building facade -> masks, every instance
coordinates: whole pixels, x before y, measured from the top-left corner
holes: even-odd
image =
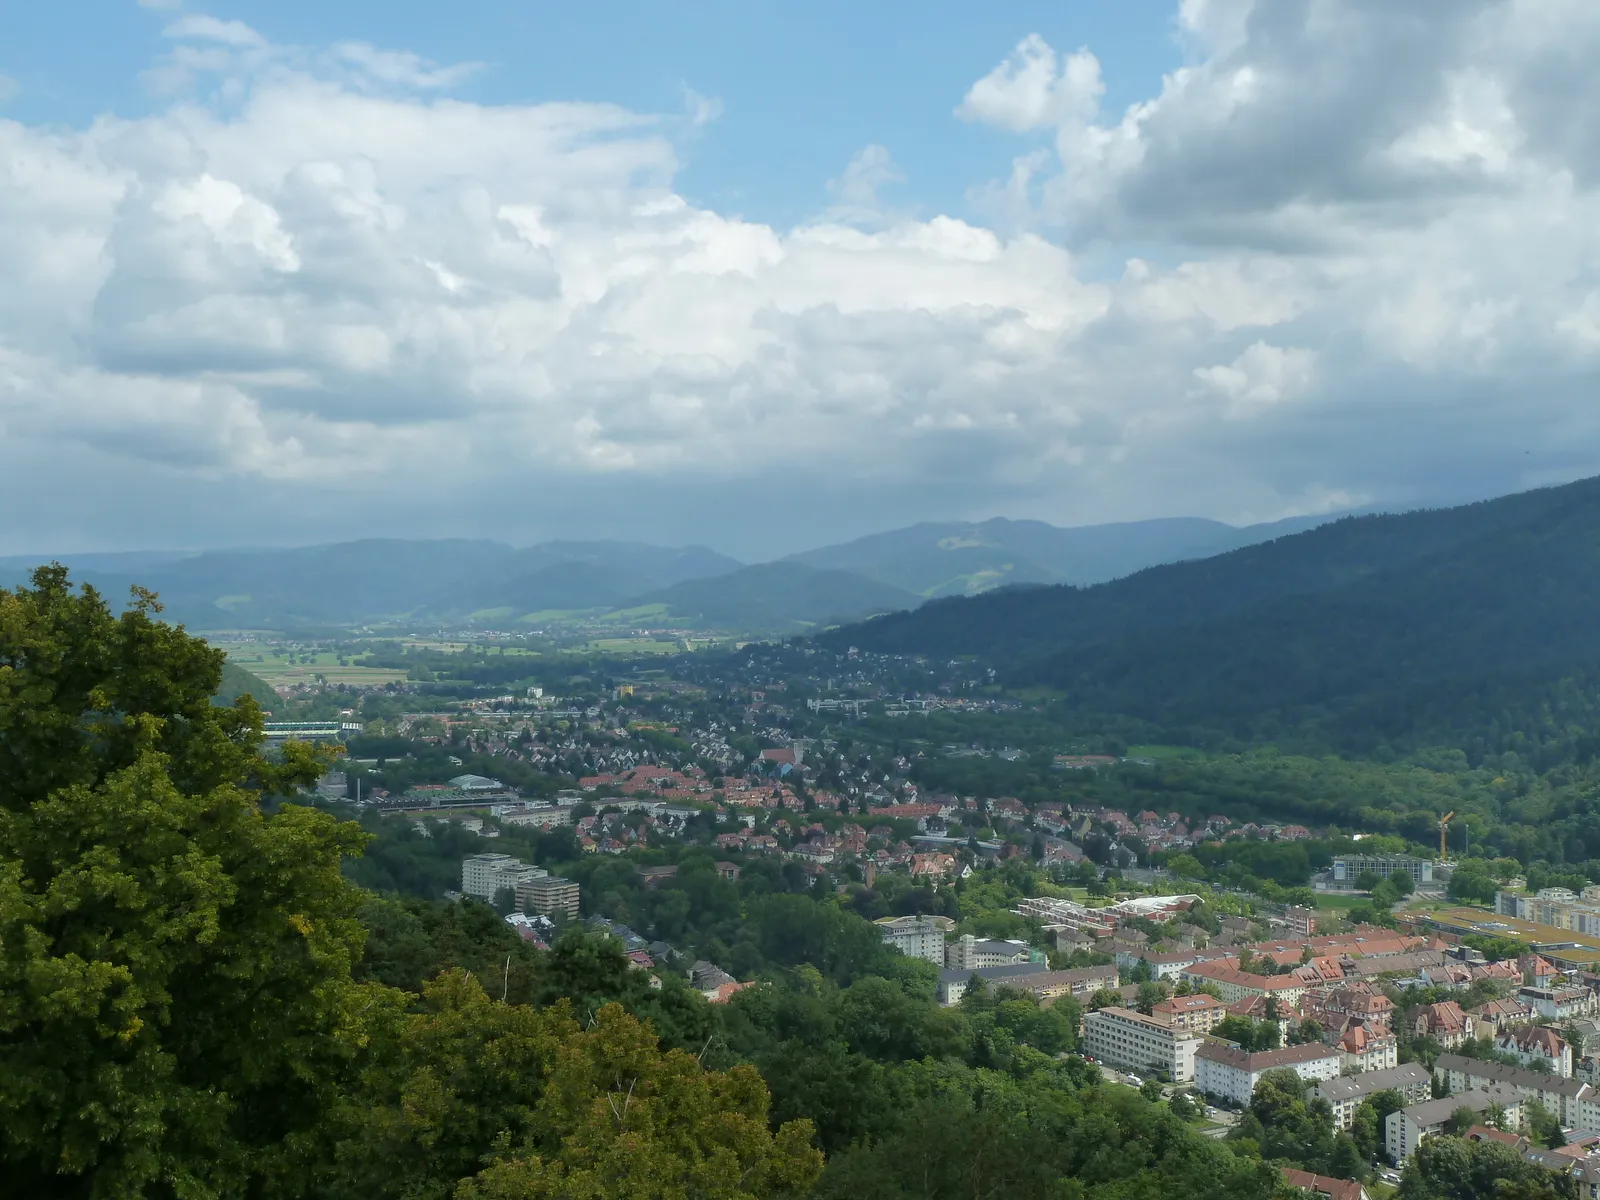
[[[1342,1064],[1339,1050],[1317,1043],[1310,1043],[1269,1051],[1250,1053],[1224,1043],[1212,1041],[1200,1047],[1195,1056],[1195,1083],[1198,1090],[1207,1095],[1220,1097],[1241,1105],[1248,1103],[1261,1076],[1272,1069],[1291,1068],[1307,1082],[1339,1079]]]
[[[1085,1021],[1085,1048],[1090,1055],[1105,1062],[1130,1068],[1165,1071],[1174,1083],[1185,1083],[1194,1079],[1196,1054],[1202,1044],[1199,1036],[1153,1017],[1119,1007],[1107,1007],[1088,1014]]]
[[[549,916],[562,916],[569,920],[576,920],[580,914],[580,887],[577,882],[560,877],[546,875],[520,884],[517,889],[517,904],[522,911],[539,913]]]
[[[1368,855],[1356,854],[1335,857],[1333,861],[1333,877],[1336,882],[1352,884],[1364,873],[1371,872],[1384,879],[1395,873],[1409,874],[1415,886],[1433,880],[1433,861],[1406,855]]]
[[[1025,941],[976,938],[972,935],[964,935],[944,946],[944,965],[950,969],[971,970],[996,966],[1007,966],[1030,962],[1033,957],[1032,947]]]
[[[1500,1109],[1502,1124],[1511,1129],[1520,1128],[1523,1122],[1522,1098],[1514,1089],[1493,1085],[1487,1089],[1470,1091],[1416,1104],[1389,1114],[1385,1127],[1385,1151],[1392,1162],[1399,1166],[1409,1159],[1421,1141],[1442,1131],[1456,1111],[1464,1107],[1484,1114],[1492,1108]]]
[[[1590,885],[1577,894],[1566,888],[1545,888],[1532,895],[1514,889],[1503,889],[1496,894],[1496,913],[1500,915],[1538,923],[1595,937],[1600,937],[1600,885]]]
[[[1509,1088],[1526,1100],[1538,1102],[1569,1128],[1592,1130],[1600,1129],[1600,1094],[1583,1080],[1557,1076],[1451,1054],[1440,1054],[1434,1065],[1435,1071],[1451,1094],[1465,1093],[1493,1086]]]
[[[1368,1097],[1382,1091],[1393,1090],[1399,1093],[1407,1105],[1420,1103],[1431,1098],[1432,1078],[1430,1072],[1419,1064],[1409,1063],[1393,1067],[1319,1082],[1311,1090],[1312,1098],[1325,1101],[1333,1111],[1335,1130],[1346,1130],[1350,1128],[1356,1108]]]
[[[1152,1008],[1153,1015],[1177,1028],[1192,1032],[1207,1033],[1228,1016],[1227,1006],[1205,992],[1188,996],[1175,996],[1157,1003]]]
[[[525,863],[511,855],[495,853],[469,856],[462,861],[462,894],[492,901],[503,888],[515,893],[520,883],[548,875],[544,869]]]
[[[933,916],[907,916],[895,918],[883,918],[877,922],[883,941],[899,950],[908,957],[919,958],[942,966],[945,962],[946,933],[954,929],[954,921],[947,917]]]

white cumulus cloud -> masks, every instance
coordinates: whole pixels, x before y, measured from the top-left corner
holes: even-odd
[[[1189,60],[1144,101],[1110,114],[1092,48],[1063,54],[1031,35],[980,81],[952,81],[960,117],[1022,142],[1008,177],[971,193],[982,213],[922,213],[888,146],[865,146],[829,184],[829,207],[790,228],[691,201],[676,180],[694,139],[716,137],[717,104],[685,89],[685,113],[650,114],[599,103],[482,104],[442,95],[478,69],[352,42],[325,49],[278,47],[242,23],[191,13],[170,23],[169,102],[138,119],[107,115],[79,130],[0,121],[0,473],[0,499],[39,537],[99,530],[123,540],[257,540],[262,527],[303,538],[342,525],[395,532],[571,531],[711,539],[753,554],[920,516],[1009,513],[1071,522],[1191,512],[1261,520],[1347,498],[1396,503],[1481,493],[1600,469],[1600,414],[1590,402],[1600,314],[1600,111],[1584,62],[1600,44],[1600,8],[1548,0],[1323,5],[1186,0],[1174,10]]]

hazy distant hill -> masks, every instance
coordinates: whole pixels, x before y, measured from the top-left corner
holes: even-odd
[[[159,592],[169,618],[197,628],[280,627],[286,624],[345,624],[411,615],[464,616],[480,609],[510,607],[518,611],[609,606],[632,595],[686,580],[736,570],[742,564],[703,547],[669,548],[626,542],[551,542],[520,549],[489,540],[369,539],[304,548],[213,551],[190,555],[152,554],[63,556],[77,581],[90,583],[120,602],[133,582]],[[38,560],[30,557],[0,560],[0,586],[20,584]]]
[[[793,562],[775,562],[746,567],[729,575],[684,582],[637,598],[634,604],[664,603],[673,615],[716,627],[766,632],[793,632],[801,627],[913,607],[922,602],[919,596],[849,572],[819,569]]]
[[[1322,515],[1240,528],[1201,518],[1177,518],[1065,528],[1038,521],[995,519],[979,523],[924,523],[790,556],[789,561],[857,573],[927,597],[974,594],[1017,583],[1062,583],[1085,585],[1119,578],[1153,565],[1209,556],[1317,526],[1336,518]]]
[[[1101,586],[1038,588],[932,602],[914,613],[890,616],[825,635],[828,641],[887,652],[984,655],[1006,664],[1009,679],[1053,684],[1092,711],[1127,713],[1170,724],[1227,725],[1263,732],[1312,720],[1351,730],[1404,731],[1426,710],[1437,716],[1470,692],[1515,705],[1559,675],[1600,667],[1600,478],[1451,509],[1345,519],[1312,531],[1200,561],[1159,567]]]

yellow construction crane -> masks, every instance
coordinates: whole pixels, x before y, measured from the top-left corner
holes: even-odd
[[[1440,854],[1441,862],[1447,862],[1447,852],[1446,837],[1449,823],[1455,815],[1453,810],[1439,819],[1440,844]]]

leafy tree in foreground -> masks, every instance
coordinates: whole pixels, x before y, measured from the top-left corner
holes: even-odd
[[[704,1071],[695,1057],[681,1050],[662,1050],[650,1028],[611,1003],[600,1008],[585,1028],[565,1000],[541,1009],[492,1001],[471,975],[453,969],[424,986],[423,1011],[406,1018],[395,1055],[377,1058],[363,1090],[342,1110],[337,1157],[318,1185],[320,1195],[378,1200],[389,1197],[477,1200],[531,1200],[536,1197],[717,1196],[732,1200],[806,1190],[822,1165],[809,1120],[786,1121],[774,1134],[768,1127],[768,1091],[753,1067],[737,1066],[725,1073]]]
[[[289,747],[280,763],[262,757],[259,708],[247,694],[228,709],[211,704],[222,675],[223,654],[155,619],[155,600],[143,593],[118,617],[92,589],[73,592],[61,567],[36,571],[32,587],[0,593],[0,1171],[14,1195],[115,1197],[298,1194],[317,1120],[351,1070],[369,1021],[385,1008],[387,990],[350,980],[364,935],[355,914],[359,894],[340,877],[340,862],[362,844],[360,832],[312,809],[290,805],[269,818],[257,803],[261,792],[285,792],[314,778],[322,767],[307,747]]]
[[[1456,1137],[1433,1137],[1424,1140],[1406,1168],[1399,1191],[1400,1200],[1570,1200],[1577,1193],[1572,1179],[1527,1162],[1511,1147],[1495,1142],[1470,1142]]]

